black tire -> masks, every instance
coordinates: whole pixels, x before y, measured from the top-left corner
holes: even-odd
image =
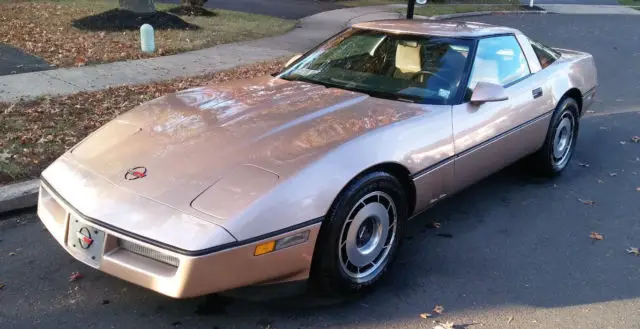
[[[384,172],[370,172],[357,177],[343,190],[334,202],[327,215],[321,227],[314,253],[311,274],[311,283],[321,294],[346,297],[357,296],[370,290],[376,283],[382,279],[395,258],[396,253],[404,235],[405,225],[408,214],[408,200],[405,190],[399,180],[394,176]],[[348,255],[340,243],[347,236],[351,227],[344,225],[351,213],[352,219],[349,225],[356,222],[355,217],[361,217],[359,211],[365,212],[363,207],[357,210],[363,198],[368,197],[365,201],[374,199],[368,196],[374,193],[380,193],[391,198],[395,206],[396,220],[395,237],[392,242],[388,242],[389,250],[384,257],[383,261],[374,273],[362,278],[354,278],[349,273],[349,266],[340,261]],[[361,229],[354,225],[356,236],[362,238]],[[388,233],[387,238],[392,235]],[[356,212],[357,216],[352,214]]]
[[[566,97],[561,100],[553,114],[547,134],[543,146],[537,152],[532,155],[530,163],[534,172],[540,175],[548,177],[552,177],[560,175],[572,158],[577,140],[579,129],[579,122],[580,110],[576,101],[570,97]],[[567,144],[569,148],[566,155],[559,160],[554,153],[554,147],[556,140],[558,129],[564,125],[563,123],[565,119],[572,120],[571,139]]]

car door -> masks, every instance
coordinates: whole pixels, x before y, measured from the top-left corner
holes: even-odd
[[[475,56],[467,87],[467,94],[464,103],[453,106],[452,111],[455,156],[454,167],[454,190],[459,190],[499,170],[520,158],[535,151],[544,139],[548,123],[545,116],[541,115],[543,89],[532,74],[528,61],[515,35],[499,35],[480,39],[477,44]],[[477,82],[488,82],[502,86],[506,93],[508,100],[479,103],[473,103],[469,101]]]

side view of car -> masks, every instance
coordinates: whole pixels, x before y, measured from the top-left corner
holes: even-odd
[[[598,77],[593,57],[587,53],[550,47],[531,39],[516,29],[470,22],[429,22],[417,20],[387,20],[359,23],[334,36],[304,54],[293,57],[277,75],[185,90],[145,103],[111,121],[62,155],[43,172],[38,214],[53,237],[75,258],[104,272],[174,298],[185,298],[251,286],[306,280],[325,291],[346,295],[360,293],[374,287],[393,261],[408,220],[447,197],[518,160],[528,157],[537,173],[552,176],[562,173],[571,159],[578,137],[581,116],[593,105]]]

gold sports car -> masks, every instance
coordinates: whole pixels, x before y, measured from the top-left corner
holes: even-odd
[[[521,158],[528,158],[536,171],[548,175],[560,174],[570,161],[578,136],[579,120],[593,103],[598,76],[591,54],[545,46],[514,29],[471,22],[429,22],[422,20],[388,20],[355,24],[302,55],[294,56],[280,73],[264,77],[185,90],[143,104],[109,122],[61,156],[43,172],[37,213],[57,242],[76,259],[104,272],[177,299],[254,286],[306,280],[325,291],[346,295],[359,293],[374,286],[390,266],[403,236],[407,221],[437,202]]]

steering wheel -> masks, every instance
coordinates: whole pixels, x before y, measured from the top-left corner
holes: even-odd
[[[443,82],[444,82],[444,84],[448,86],[448,90],[449,88],[450,90],[453,85],[452,82],[438,74],[434,72],[426,70],[424,70],[419,73],[428,74],[429,74],[429,78],[427,80],[431,78],[432,77],[434,77],[439,80]]]

